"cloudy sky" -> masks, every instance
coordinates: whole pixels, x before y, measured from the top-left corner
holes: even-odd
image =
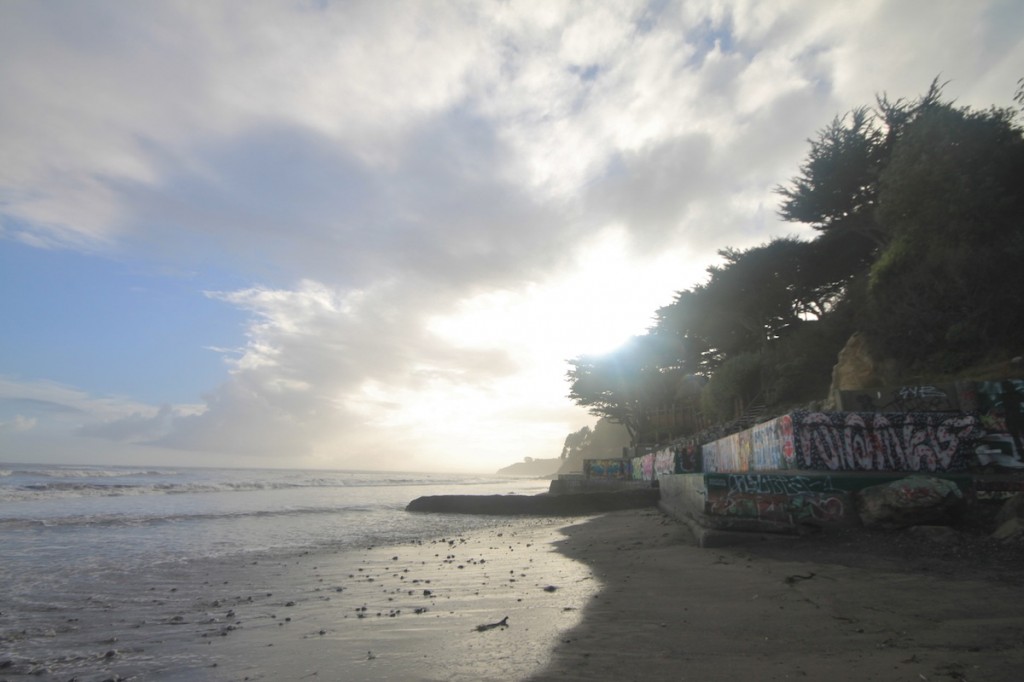
[[[0,13],[0,461],[490,471],[525,457],[557,457],[565,436],[594,420],[567,399],[566,358],[607,349],[648,327],[654,310],[700,279],[719,247],[749,247],[775,236],[807,232],[777,220],[773,187],[794,175],[815,130],[879,92],[914,98],[940,73],[948,95],[973,106],[1009,105],[1024,68],[1024,5],[1018,0],[769,1],[427,2],[296,0],[289,2],[4,0]]]

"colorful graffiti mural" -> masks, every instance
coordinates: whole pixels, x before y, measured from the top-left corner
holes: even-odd
[[[587,478],[620,479],[631,479],[630,460],[624,459],[588,459],[584,461],[584,473]]]
[[[768,471],[795,468],[794,422],[792,416],[787,414],[755,426],[748,430],[730,435],[703,446],[703,460],[705,472],[719,472]]]
[[[711,516],[720,517],[735,521],[747,521],[768,522],[785,526],[837,524],[850,521],[853,509],[849,492],[834,486],[830,476],[775,475],[755,474],[730,474],[725,476],[707,475],[705,513]]]
[[[705,470],[711,472],[719,472],[734,471],[741,472],[750,470],[750,452],[744,449],[744,445],[750,445],[749,437],[741,442],[740,433],[736,433],[707,444],[702,447]]]
[[[678,495],[680,490],[696,490],[695,501],[703,515],[701,521],[710,527],[740,530],[773,531],[793,531],[802,526],[858,525],[861,520],[856,500],[861,491],[868,487],[891,483],[906,486],[908,477],[904,472],[877,473],[823,472],[778,472],[774,473],[710,473],[662,479],[663,495],[666,488]],[[966,496],[979,488],[978,476],[960,473],[948,474],[942,473],[928,479],[941,479],[943,485],[954,487]],[[673,479],[699,479],[700,485],[673,486]],[[996,476],[986,480],[996,481]]]
[[[795,451],[793,436],[793,421],[791,416],[787,414],[756,426],[751,429],[751,469],[760,471],[778,469],[785,469],[794,467]]]
[[[677,446],[677,473],[690,473],[703,471],[700,442],[695,439]]]
[[[710,473],[784,470],[791,469],[840,471],[956,471],[966,469],[974,463],[974,450],[983,434],[976,418],[970,415],[951,415],[939,413],[830,413],[801,411],[782,416],[748,430],[705,445],[703,451],[705,471]]]
[[[701,449],[696,440],[678,443],[648,454],[632,458],[630,462],[631,478],[638,481],[655,481],[659,475],[686,473],[693,473],[699,471],[701,466]]]
[[[636,481],[641,481],[645,480],[643,463],[644,457],[653,457],[653,455],[646,455],[648,456],[635,457],[631,459],[631,478]]]
[[[752,495],[734,494],[719,498],[709,498],[706,513],[713,516],[737,517],[751,520],[772,522],[789,526],[812,524],[835,524],[845,521],[849,505],[847,492],[834,494],[803,494],[795,496],[777,495]]]
[[[725,488],[731,493],[783,494],[792,495],[808,493],[834,492],[840,490],[834,486],[830,476],[781,475],[765,474],[731,474],[727,476]]]
[[[663,474],[672,474],[676,473],[675,453],[673,450],[667,448],[654,453],[653,471],[655,476]]]

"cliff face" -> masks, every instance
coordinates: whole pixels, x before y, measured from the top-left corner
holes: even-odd
[[[621,458],[623,449],[631,444],[628,432],[625,427],[620,424],[614,424],[604,419],[600,419],[592,430],[588,426],[567,437],[560,468],[556,470],[558,474],[583,473],[583,459]]]
[[[618,458],[622,456],[623,448],[629,446],[630,441],[628,433],[624,426],[600,419],[593,428],[585,427],[567,437],[560,457],[543,459],[527,458],[523,461],[498,470],[497,475],[504,475],[540,478],[553,478],[560,474],[582,473],[584,459]]]

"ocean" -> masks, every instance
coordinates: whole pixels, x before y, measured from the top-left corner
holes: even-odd
[[[548,481],[466,475],[378,472],[0,464],[0,667],[31,672],[35,663],[47,670],[73,670],[86,642],[95,651],[97,644],[78,622],[96,611],[116,612],[126,623],[169,618],[168,598],[151,599],[152,585],[181,585],[186,592],[225,565],[255,564],[307,552],[343,551],[410,543],[493,527],[509,520],[492,517],[406,513],[403,508],[417,496],[444,494],[535,494],[547,491]]]

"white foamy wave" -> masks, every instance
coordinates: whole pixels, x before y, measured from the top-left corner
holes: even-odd
[[[229,511],[183,512],[167,514],[147,514],[139,515],[117,514],[100,514],[65,516],[42,518],[8,518],[0,517],[0,529],[35,528],[49,528],[95,526],[135,527],[158,524],[253,518],[285,517],[305,515],[313,517],[326,514],[353,513],[374,511],[373,507],[365,505],[353,506],[305,507],[270,510],[239,510]]]
[[[170,470],[141,470],[95,469],[77,469],[54,468],[50,469],[26,469],[15,472],[11,471],[5,472],[9,476],[14,475],[38,477],[65,478],[107,478],[128,477],[175,476],[178,472]]]
[[[456,486],[473,488],[507,484],[510,490],[523,488],[523,479],[499,477],[391,472],[203,469],[152,469],[111,467],[20,465],[8,465],[2,471],[10,473],[0,479],[0,502],[116,498],[143,496],[171,496],[271,492],[279,495],[291,491],[301,494],[330,494],[332,489],[349,495],[361,490],[388,488],[415,488]]]

